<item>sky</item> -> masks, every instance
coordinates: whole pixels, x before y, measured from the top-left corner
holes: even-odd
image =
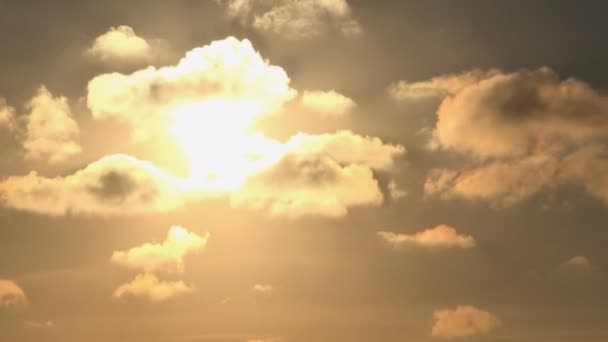
[[[336,341],[601,342],[608,341],[608,259],[606,217],[608,197],[608,51],[603,33],[608,31],[605,2],[538,1],[239,0],[53,1],[0,0],[0,301],[0,340],[31,342],[285,342]]]

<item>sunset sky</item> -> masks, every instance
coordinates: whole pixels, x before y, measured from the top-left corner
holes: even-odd
[[[152,0],[138,1],[0,0],[0,342],[423,342],[446,341],[499,342],[608,342],[608,83],[607,6],[603,1],[343,0]]]

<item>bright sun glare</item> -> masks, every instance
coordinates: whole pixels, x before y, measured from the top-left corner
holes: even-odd
[[[190,165],[190,175],[187,180],[187,186],[192,189],[201,189],[219,191],[230,191],[238,189],[243,183],[247,176],[260,170],[277,161],[284,152],[284,147],[280,142],[264,137],[260,132],[249,132],[249,128],[255,119],[264,112],[263,102],[257,100],[212,99],[176,107],[172,112],[173,123],[171,128],[171,132],[188,158]]]

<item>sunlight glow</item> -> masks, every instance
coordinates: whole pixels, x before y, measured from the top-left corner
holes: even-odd
[[[178,106],[172,112],[173,122],[171,132],[189,159],[191,175],[187,181],[187,187],[193,189],[202,189],[216,191],[230,191],[238,189],[242,184],[247,176],[276,162],[284,152],[284,147],[280,142],[265,137],[260,133],[251,133],[247,131],[255,119],[264,112],[264,104],[258,100],[211,99],[200,102]]]

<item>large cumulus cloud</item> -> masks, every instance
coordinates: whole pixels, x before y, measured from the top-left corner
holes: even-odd
[[[608,178],[603,172],[608,162],[605,151],[608,134],[608,97],[585,82],[572,78],[562,79],[551,69],[544,67],[534,70],[522,70],[508,73],[495,70],[483,71],[479,70],[458,74],[440,76],[427,81],[408,83],[398,83],[389,88],[397,99],[412,99],[416,93],[437,97],[442,100],[437,110],[437,122],[432,135],[432,146],[469,157],[470,164],[464,168],[454,169],[439,168],[431,171],[425,185],[426,193],[444,198],[459,197],[488,200],[504,204],[513,204],[546,190],[552,190],[564,184],[578,184],[594,196],[604,200],[608,197]]]

